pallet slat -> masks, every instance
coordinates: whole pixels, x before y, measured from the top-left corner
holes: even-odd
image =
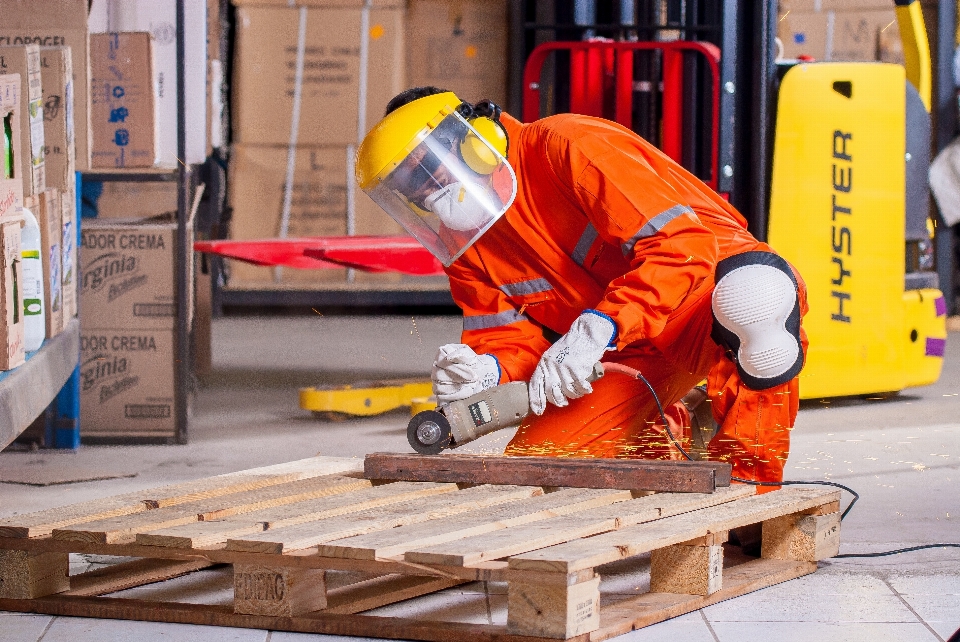
[[[0,537],[17,538],[45,537],[55,529],[106,518],[137,513],[152,509],[175,505],[324,475],[361,472],[362,468],[361,460],[344,458],[315,457],[287,463],[231,473],[209,478],[114,496],[0,519]]]
[[[320,521],[247,536],[241,539],[228,539],[226,550],[279,554],[285,552],[313,547],[326,542],[356,535],[435,519],[522,499],[543,492],[539,487],[513,486],[479,486],[456,492],[422,499],[415,502],[407,502]]]
[[[108,543],[126,543],[135,541],[136,533],[250,512],[259,509],[294,503],[299,501],[333,495],[370,487],[368,480],[333,475],[305,479],[198,501],[146,511],[136,514],[109,518],[56,529],[52,533],[53,538],[62,541],[78,541]]]
[[[568,516],[554,518],[468,538],[406,552],[404,560],[422,564],[439,564],[453,566],[471,565],[487,560],[497,559],[599,534],[626,526],[655,520],[724,503],[752,495],[753,488],[739,485],[708,494],[668,493],[651,495],[585,511]]]
[[[509,560],[510,568],[516,570],[531,570],[559,573],[571,573],[694,539],[712,532],[721,532],[835,501],[839,498],[839,491],[787,488],[653,522],[628,527],[586,540],[569,542],[518,555]]]
[[[167,560],[152,558],[145,558],[120,563],[90,571],[70,577],[70,589],[61,595],[84,596],[94,596],[107,594],[143,585],[168,580],[195,571],[210,567],[212,563],[206,560]]]
[[[364,476],[370,479],[390,479],[410,481],[437,481],[497,484],[519,484],[545,486],[647,490],[661,492],[680,492],[711,493],[718,487],[730,486],[731,464],[716,462],[683,462],[605,459],[583,459],[540,457],[499,457],[447,454],[441,456],[388,453],[374,453],[366,456],[364,463]]]
[[[320,545],[319,551],[322,556],[358,559],[373,559],[397,556],[415,547],[424,547],[491,532],[501,529],[578,512],[632,498],[631,491],[594,489],[562,489],[555,492],[514,503],[477,514],[469,513],[421,524],[414,524],[338,540]]]
[[[135,543],[143,545],[187,549],[209,547],[225,543],[229,539],[352,513],[453,490],[450,485],[415,482],[395,482],[338,495],[255,511],[213,521],[196,522],[137,534]]]

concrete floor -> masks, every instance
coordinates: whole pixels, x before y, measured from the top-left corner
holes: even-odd
[[[188,446],[83,447],[75,452],[7,452],[0,454],[0,468],[76,466],[137,475],[129,478],[43,487],[0,483],[0,517],[103,496],[316,455],[361,457],[371,451],[409,451],[405,438],[406,412],[397,412],[366,420],[320,421],[297,407],[298,386],[413,376],[427,377],[437,345],[458,340],[460,320],[454,317],[317,317],[225,318],[214,323],[214,372],[197,391]],[[960,542],[960,336],[951,334],[941,382],[887,399],[804,402],[794,434],[786,478],[831,480],[852,486],[862,498],[843,524],[842,552],[873,552],[933,542]],[[936,549],[889,557],[827,561],[816,574],[738,598],[617,638],[626,641],[719,642],[773,638],[786,642],[805,640],[894,642],[946,640],[960,625],[960,549]],[[0,642],[209,640],[273,642],[349,640],[354,638],[191,626],[0,613]],[[376,614],[395,615],[418,613],[420,617],[494,623],[506,622],[505,587],[475,583],[381,609]],[[219,569],[124,593],[155,600],[175,592],[179,599],[220,603],[231,599],[229,574]],[[645,559],[604,569],[602,589],[606,595],[644,591]],[[497,452],[511,435],[494,434],[465,448],[473,452]],[[74,572],[115,561],[94,556],[71,556]]]

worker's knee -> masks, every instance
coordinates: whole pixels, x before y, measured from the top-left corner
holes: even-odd
[[[736,365],[739,376],[746,385],[756,390],[765,390],[786,382],[798,375],[803,366],[804,356],[800,328],[800,302],[798,296],[798,283],[789,265],[785,260],[773,253],[756,251],[734,255],[718,263],[712,302],[714,321],[712,336],[717,343],[726,349]]]

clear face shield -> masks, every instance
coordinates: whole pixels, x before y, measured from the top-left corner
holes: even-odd
[[[440,117],[434,127],[427,126],[415,137],[401,154],[381,172],[365,191],[373,200],[438,258],[445,267],[450,265],[505,213],[516,195],[516,178],[506,159],[486,141],[456,111]]]

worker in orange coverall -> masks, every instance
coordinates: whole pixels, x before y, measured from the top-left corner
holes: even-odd
[[[613,122],[565,113],[523,125],[488,101],[472,105],[439,88],[410,89],[392,100],[386,116],[368,135],[358,151],[357,177],[360,187],[439,258],[449,276],[453,298],[464,313],[462,342],[441,347],[433,371],[434,390],[441,403],[465,398],[489,387],[512,381],[529,381],[531,411],[506,448],[507,455],[664,459],[681,458],[664,430],[655,399],[642,381],[611,373],[592,383],[588,379],[595,362],[617,362],[639,370],[654,388],[677,438],[690,447],[691,407],[680,400],[703,379],[718,431],[708,445],[707,459],[732,462],[734,476],[759,481],[781,481],[798,406],[798,376],[807,345],[799,320],[806,311],[805,286],[790,265],[747,231],[745,219],[716,193],[641,137]]]

